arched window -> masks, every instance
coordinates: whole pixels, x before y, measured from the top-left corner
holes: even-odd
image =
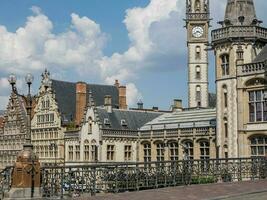
[[[223,97],[224,107],[227,108],[228,106],[228,94],[227,87],[225,84],[223,87]]]
[[[178,153],[178,143],[176,142],[170,142],[168,146],[169,146],[169,151],[170,159],[173,161],[178,160],[178,156],[179,158]]]
[[[225,139],[228,138],[228,121],[226,117],[224,119],[224,127]]]
[[[144,162],[151,162],[151,144],[149,143],[145,143],[144,145],[143,143],[144,155]]]
[[[184,159],[194,159],[194,153],[193,146],[193,142],[189,141],[185,141],[183,144],[184,146],[183,150],[184,148]]]
[[[92,134],[92,119],[90,116],[88,119],[88,134]]]
[[[89,161],[90,149],[89,142],[90,141],[86,140],[84,142],[84,159],[85,161]]]
[[[201,107],[201,88],[198,84],[196,87],[196,96],[197,106],[200,107]]]
[[[221,56],[221,66],[222,76],[230,75],[229,74],[229,55],[227,54],[225,54]]]
[[[157,161],[164,161],[164,143],[162,142],[158,143],[156,145],[157,156],[156,154]]]
[[[196,79],[200,79],[201,77],[201,69],[199,65],[197,66],[196,67]]]
[[[206,160],[210,158],[210,145],[208,141],[201,141],[200,144],[200,159]]]
[[[251,151],[251,156],[266,156],[267,154],[267,136],[265,135],[260,135],[262,136],[257,136],[253,137],[250,139]]]
[[[201,47],[200,46],[196,46],[195,51],[195,57],[197,60],[201,59]]]

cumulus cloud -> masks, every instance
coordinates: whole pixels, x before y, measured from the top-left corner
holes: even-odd
[[[55,34],[53,31],[53,23],[42,11],[39,7],[34,6],[31,8],[33,15],[28,17],[24,26],[19,28],[14,32],[9,32],[4,25],[0,25],[0,94],[3,97],[8,94],[6,79],[1,78],[11,73],[22,75],[29,71],[39,76],[43,69],[47,68],[53,71],[54,77],[69,78],[64,75],[66,71],[71,71],[79,79],[86,81],[90,81],[90,76],[103,83],[113,84],[115,79],[119,79],[119,81],[128,86],[127,93],[129,106],[134,105],[138,99],[143,97],[134,84],[142,71],[161,71],[172,70],[178,67],[182,61],[177,58],[182,58],[186,60],[186,29],[184,28],[185,22],[182,20],[185,16],[185,0],[151,0],[146,7],[136,7],[126,10],[124,23],[128,32],[128,36],[130,41],[129,47],[125,52],[121,53],[114,52],[110,57],[104,55],[103,50],[106,45],[108,45],[107,34],[102,31],[100,25],[88,17],[82,17],[75,13],[71,13],[71,21],[68,29],[63,32]],[[213,28],[217,27],[216,22],[222,19],[226,1],[211,0],[211,11]]]

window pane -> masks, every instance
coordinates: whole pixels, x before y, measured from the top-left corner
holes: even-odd
[[[264,155],[264,147],[263,146],[259,146],[258,149],[258,154],[260,155]]]
[[[251,146],[251,155],[257,155],[257,149],[254,145],[252,148]]]
[[[263,91],[256,91],[256,99],[257,101],[261,101],[261,100],[262,94],[261,96],[262,92]]]
[[[257,116],[256,120],[258,121],[262,121],[262,103],[256,103],[256,118]]]
[[[254,92],[249,92],[249,101],[254,101]]]

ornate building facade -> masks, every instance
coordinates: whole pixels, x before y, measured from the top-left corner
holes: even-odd
[[[138,149],[138,129],[142,127],[144,124],[163,114],[159,112],[139,111],[112,108],[112,99],[110,95],[106,95],[105,98],[105,102],[104,106],[96,106],[95,101],[91,98],[89,104],[82,121],[81,126],[79,131],[71,131],[66,133],[66,147],[65,152],[66,156],[66,164],[70,165],[74,163],[103,162],[130,162],[137,161]]]
[[[12,166],[15,161],[19,152],[23,149],[23,145],[25,142],[27,127],[27,120],[25,104],[24,99],[12,92],[10,96],[6,111],[3,115],[2,119],[2,123],[0,129],[0,168],[2,169],[8,166]]]
[[[262,50],[267,41],[267,29],[260,26],[261,21],[257,19],[253,0],[228,0],[224,20],[220,23],[222,27],[212,31],[212,46],[214,50],[216,63],[217,112],[217,141],[220,158],[229,157],[242,157],[254,155],[266,155],[266,136],[267,132],[266,115],[266,92],[264,88],[266,87],[266,79],[264,79],[264,73],[266,72],[265,57],[266,50]],[[260,149],[260,154],[256,149]],[[256,148],[254,145],[261,146]]]
[[[209,0],[186,0],[186,20],[187,36],[188,58],[188,100],[189,108],[202,107],[209,107],[208,77],[208,54],[207,50],[209,41],[209,24],[210,20],[209,5]]]
[[[165,114],[144,125],[139,132],[139,149],[138,160],[143,162],[154,161],[174,160],[193,159],[203,159],[216,158],[216,109],[190,109],[188,110],[177,110],[171,113]]]
[[[83,82],[72,83],[70,82],[60,81],[51,79],[48,71],[46,70],[42,75],[41,85],[36,100],[32,122],[32,141],[35,152],[39,155],[41,163],[58,164],[64,164],[66,159],[65,157],[66,143],[71,132],[77,133],[80,128],[84,113],[87,108],[89,97],[94,100],[95,104],[98,106],[104,105],[104,99],[105,95],[110,95],[114,100],[111,106],[113,108],[119,108],[120,106],[127,109],[125,92],[126,88],[125,86],[120,86],[117,80],[115,86],[105,85],[101,85],[87,84]],[[81,150],[82,146],[78,147],[77,145],[74,146],[78,158],[78,150]],[[75,139],[78,135],[73,135]]]

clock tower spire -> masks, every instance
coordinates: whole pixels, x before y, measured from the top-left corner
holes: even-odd
[[[209,107],[208,79],[208,52],[207,52],[209,36],[209,24],[210,20],[209,5],[209,0],[186,0],[186,20],[187,36],[188,58],[188,103],[190,108],[199,107]]]

